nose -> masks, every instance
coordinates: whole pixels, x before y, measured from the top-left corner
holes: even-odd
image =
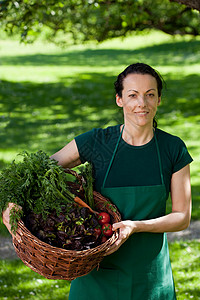
[[[146,105],[146,97],[144,95],[140,95],[138,98],[138,103],[139,107],[145,107]]]

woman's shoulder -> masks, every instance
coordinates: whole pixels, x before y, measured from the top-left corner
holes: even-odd
[[[120,126],[121,125],[117,125],[113,126],[109,126],[104,128],[94,128],[90,131],[93,135],[94,136],[99,136],[97,137],[101,136],[102,138],[104,137],[106,138],[114,135],[118,133],[120,129],[119,130]]]
[[[179,137],[175,135],[169,133],[158,128],[156,128],[156,134],[158,138],[159,141],[165,144],[169,144],[169,143],[173,145],[178,144],[183,144],[181,145],[185,144],[183,140]]]
[[[192,162],[192,158],[189,153],[185,143],[181,138],[175,135],[171,134],[159,129],[156,129],[156,131],[159,147],[161,151],[161,155],[166,159],[168,159],[172,162],[173,168],[173,172],[177,171],[183,167],[187,164]]]
[[[95,152],[101,155],[104,155],[104,153],[107,153],[107,150],[113,149],[114,146],[116,142],[118,134],[119,131],[120,133],[120,125],[115,125],[117,126],[111,126],[104,128],[94,128],[89,131],[86,132],[75,137],[75,139],[78,149],[80,156],[82,162],[88,161],[92,161],[92,156],[93,158]]]
[[[120,131],[120,125],[117,125],[113,126],[109,126],[101,129],[101,134],[105,136],[106,137],[112,136],[114,135],[118,135],[118,134]]]
[[[110,126],[99,128],[92,129],[94,130],[98,133],[100,134],[107,135],[111,134],[116,133],[118,132],[121,125],[120,123],[120,125],[118,124],[119,125]]]
[[[117,136],[120,130],[120,125],[117,125],[113,126],[109,126],[105,128],[94,128],[76,137],[76,141],[83,140],[92,140],[93,143],[95,141],[93,140],[98,140],[100,142],[107,142],[113,139],[115,139],[115,136]]]

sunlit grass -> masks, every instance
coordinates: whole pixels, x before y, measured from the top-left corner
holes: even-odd
[[[122,121],[122,115],[115,104],[113,84],[117,74],[123,70],[128,64],[139,61],[148,63],[157,69],[163,76],[166,82],[162,102],[158,112],[158,122],[160,128],[181,137],[185,142],[194,160],[191,166],[191,176],[193,200],[192,219],[200,219],[200,132],[199,128],[200,122],[200,38],[192,39],[188,36],[175,38],[163,33],[154,31],[147,34],[135,36],[130,36],[124,39],[115,39],[98,45],[93,43],[82,45],[71,46],[64,49],[59,48],[52,44],[45,44],[40,41],[32,45],[19,44],[17,40],[1,40],[0,51],[0,168],[4,167],[14,159],[20,159],[17,154],[25,150],[33,152],[41,149],[51,154],[59,149],[77,135],[94,127],[104,127],[110,125],[116,125]],[[60,300],[66,299],[69,292],[69,282],[60,280],[56,281],[46,279],[32,271],[19,260],[14,261],[0,261],[0,299],[12,300],[16,299],[47,300],[51,299]],[[194,241],[192,242],[179,242],[170,244],[170,253],[177,292],[178,300],[200,299],[200,256],[200,242]],[[7,231],[0,221],[0,232],[6,235]]]
[[[5,299],[9,300],[18,299],[25,299],[44,300],[55,299],[60,300],[67,299],[69,291],[70,286],[70,282],[62,280],[49,280],[45,278],[34,272],[24,265],[20,260],[8,261],[0,261],[0,299]]]
[[[177,300],[200,299],[200,245],[199,241],[191,241],[193,242],[185,241],[177,242],[170,244],[170,255],[172,263],[172,267],[174,276],[177,295]]]
[[[118,73],[129,64],[138,61],[146,62],[156,68],[163,76],[166,82],[161,105],[158,111],[158,123],[160,128],[181,137],[185,142],[194,160],[191,166],[191,179],[193,190],[193,219],[200,218],[200,158],[199,154],[200,140],[200,87],[199,83],[200,71],[200,38],[192,39],[188,36],[175,38],[163,33],[153,31],[142,35],[130,36],[124,39],[116,39],[99,44],[90,43],[85,45],[70,46],[63,49],[59,48],[52,44],[44,44],[40,41],[32,45],[19,44],[17,40],[2,40],[0,46],[0,72],[1,76],[0,91],[0,167],[3,167],[17,157],[17,153],[25,150],[33,152],[42,149],[50,154],[58,150],[77,135],[95,127],[104,127],[122,122],[122,115],[115,103],[113,83]]]
[[[34,272],[27,267],[19,260],[15,260],[13,261],[0,261],[0,299],[12,300],[16,299],[47,300],[51,299],[60,300],[66,299],[67,300],[70,286],[70,282],[62,280],[48,280]],[[170,243],[169,247],[177,295],[177,300],[200,299],[200,243],[197,241],[179,241],[181,242]]]

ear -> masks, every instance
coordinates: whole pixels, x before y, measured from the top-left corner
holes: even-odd
[[[117,94],[116,95],[116,103],[119,107],[123,107],[123,102],[121,97]]]
[[[157,106],[159,106],[161,102],[161,97],[158,98],[158,102]]]

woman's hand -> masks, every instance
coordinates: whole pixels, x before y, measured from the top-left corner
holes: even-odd
[[[5,208],[7,209],[3,211],[2,217],[4,225],[6,226],[11,235],[13,235],[12,230],[11,232],[10,217],[10,212],[12,208],[15,208],[17,210],[22,209],[21,206],[18,205],[13,203],[9,203],[7,208]]]
[[[105,256],[109,255],[113,253],[119,249],[119,248],[129,237],[131,235],[135,232],[136,232],[136,225],[137,223],[133,221],[127,220],[126,221],[122,221],[117,223],[114,223],[112,226],[113,231],[117,231],[115,230],[119,229],[119,237],[117,241],[106,251]]]

